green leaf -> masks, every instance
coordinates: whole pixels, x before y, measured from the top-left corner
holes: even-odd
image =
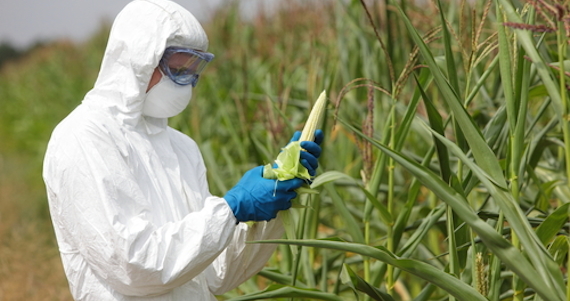
[[[402,9],[396,5],[411,36],[418,47],[423,58],[433,75],[435,83],[438,87],[443,98],[452,111],[456,121],[464,135],[478,164],[502,187],[506,187],[506,182],[503,176],[502,170],[495,155],[484,140],[482,134],[478,129],[458,98],[458,96],[454,91],[449,82],[439,68],[430,49],[425,43],[408,18]]]
[[[292,278],[290,275],[286,275],[282,273],[277,269],[275,268],[271,268],[267,267],[260,271],[258,274],[259,275],[280,284],[287,285],[291,283],[292,283]],[[298,280],[295,281],[295,286],[299,288],[307,288],[307,285],[302,282]]]
[[[512,54],[510,50],[510,42],[506,34],[505,28],[502,26],[498,26],[498,33],[499,53],[498,55],[500,59],[499,62],[499,66],[501,81],[501,85],[504,91],[505,102],[508,115],[513,116],[513,118],[508,118],[510,130],[514,133],[515,124],[515,120],[516,112],[515,103],[513,99],[514,95],[513,80],[512,76],[513,68],[511,62]],[[497,10],[499,11],[498,5]]]
[[[529,97],[532,98],[543,98],[548,96],[548,93],[545,86],[543,84],[539,84],[530,88],[529,93]]]
[[[377,288],[373,286],[357,275],[347,264],[343,264],[341,275],[341,279],[344,284],[350,286],[354,290],[360,291],[371,297],[372,299],[380,301],[394,301],[394,299],[388,294],[381,291]]]
[[[297,239],[295,227],[295,222],[290,210],[282,210],[284,211],[279,211],[278,214],[281,218],[287,239]],[[291,249],[292,254],[296,256],[297,255],[297,251],[296,247]]]
[[[335,206],[338,213],[342,218],[346,226],[346,230],[351,236],[354,241],[359,242],[364,242],[364,235],[359,223],[356,220],[348,208],[346,204],[336,190],[332,183],[326,183],[325,186],[325,190],[328,196],[330,196],[333,206]]]
[[[330,171],[324,173],[316,178],[311,185],[311,188],[316,188],[323,185],[327,183],[343,180],[346,182],[351,184],[360,188],[367,198],[379,212],[383,222],[386,224],[393,224],[394,220],[393,220],[392,216],[384,205],[379,202],[377,198],[370,193],[358,180],[344,173],[336,171]]]
[[[451,86],[456,94],[459,95],[459,86],[458,79],[459,77],[457,72],[455,60],[453,54],[450,35],[447,24],[448,24],[445,18],[442,5],[440,0],[438,0],[437,3],[439,9],[440,15],[440,19],[442,26],[442,32],[445,52],[445,56],[447,71]]]
[[[387,207],[380,203],[378,199],[362,186],[360,186],[361,190],[363,191],[367,198],[374,206],[379,212],[381,218],[384,223],[388,225],[392,225],[394,222],[393,218],[389,211],[388,211]]]
[[[516,33],[516,37],[530,58],[549,95],[553,100],[556,108],[555,111],[560,120],[562,117],[563,107],[559,90],[556,82],[553,77],[550,69],[546,64],[544,58],[539,53],[535,45],[535,41],[532,35],[532,32],[527,30],[513,29]],[[524,23],[509,0],[497,0],[497,4],[502,8],[502,12],[506,15],[509,22],[520,23]]]
[[[309,188],[310,187],[302,186],[294,190],[299,194],[311,194],[315,195],[320,193],[318,190]],[[298,204],[293,203],[292,209],[293,208],[304,208],[307,206],[303,206]]]
[[[561,235],[556,237],[551,245],[549,250],[552,255],[558,263],[562,266],[566,264],[567,256],[569,249],[570,245],[570,241],[569,237]]]
[[[570,207],[570,203],[566,203],[559,207],[546,218],[536,230],[537,235],[545,245],[551,240],[555,237],[559,230],[561,230],[564,225],[568,220],[569,209]]]
[[[244,301],[265,299],[286,298],[307,298],[320,300],[337,301],[342,301],[343,299],[337,295],[325,292],[320,291],[315,289],[307,289],[295,287],[274,284],[269,286],[268,288],[262,291],[238,297],[232,298],[226,301]]]
[[[258,243],[275,243],[296,245],[320,248],[325,248],[351,252],[376,259],[391,265],[409,273],[417,276],[435,285],[461,300],[478,301],[488,301],[485,297],[480,294],[472,287],[468,285],[459,279],[431,265],[421,261],[410,259],[403,259],[397,257],[386,249],[382,247],[374,247],[362,244],[344,242],[327,240],[317,240],[312,239],[308,240],[274,240],[258,241]]]
[[[499,186],[477,165],[468,158],[455,144],[439,134],[432,131],[432,133],[446,145],[450,151],[454,153],[458,158],[468,166],[479,179],[499,206],[509,222],[512,228],[517,234],[521,243],[538,274],[546,281],[550,289],[555,291],[561,298],[564,294],[563,290],[564,282],[560,270],[549,254],[528,222],[528,220],[512,196],[505,188]],[[524,278],[520,273],[519,277]]]
[[[444,126],[442,118],[431,100],[425,92],[423,88],[420,83],[416,80],[417,87],[421,94],[423,99],[431,126],[433,130],[444,136]],[[440,170],[442,177],[446,182],[450,182],[451,171],[448,152],[444,145],[440,141],[434,137],[434,141],[435,143],[440,166]]]
[[[543,277],[536,277],[537,271],[524,255],[484,221],[480,219],[470,206],[465,198],[443,181],[429,169],[375,141],[370,139],[369,141],[388,155],[414,175],[420,181],[443,201],[453,208],[454,212],[476,232],[487,247],[524,281],[546,300],[562,300],[557,296],[559,292],[554,292],[553,287],[549,287],[545,281],[556,282],[556,289],[560,288],[559,275],[544,275],[544,270],[548,270],[552,273],[556,274],[555,267],[547,263],[542,263],[546,254],[534,250],[531,257],[540,267]],[[493,185],[489,185],[490,181],[481,169],[467,160],[470,168],[479,171],[479,177],[487,180],[487,188],[493,189],[495,194],[498,191],[506,192],[502,189],[498,189]],[[448,146],[455,154],[457,146],[449,141]],[[512,203],[502,201],[502,203],[511,205],[505,208],[509,211],[518,210],[512,207]],[[530,242],[528,246],[531,250],[537,248],[536,243]],[[510,222],[521,223],[520,219],[515,218]],[[501,198],[505,198],[504,194],[497,194]],[[440,137],[445,143],[449,140]],[[459,149],[456,155],[462,155]],[[352,126],[345,124],[348,128],[352,128]]]
[[[398,254],[402,257],[410,257],[420,244],[422,243],[423,239],[437,222],[443,215],[446,211],[445,203],[440,205],[432,209],[427,216],[423,219],[418,227],[406,242],[406,244],[399,250]]]
[[[327,171],[316,177],[313,181],[310,188],[314,189],[319,187],[327,183],[343,180],[352,184],[356,184],[359,185],[357,180],[354,178],[344,173],[337,171]]]

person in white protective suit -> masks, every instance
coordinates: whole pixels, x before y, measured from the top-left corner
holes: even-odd
[[[278,211],[288,209],[302,180],[279,181],[262,179],[262,166],[251,169],[223,198],[209,193],[205,166],[198,147],[191,138],[167,126],[167,119],[178,114],[186,107],[203,68],[214,56],[206,52],[209,41],[201,26],[189,12],[177,4],[167,0],[135,0],[127,5],[117,16],[113,24],[97,81],[79,106],[56,127],[50,139],[45,157],[43,175],[47,190],[51,216],[64,268],[73,298],[79,300],[215,300],[214,296],[232,289],[259,271],[275,249],[275,245],[246,244],[246,241],[279,238],[284,233],[281,223],[276,216]],[[316,142],[303,142],[300,162],[313,174],[318,165],[322,132],[318,130]],[[250,227],[244,221],[259,221]]]

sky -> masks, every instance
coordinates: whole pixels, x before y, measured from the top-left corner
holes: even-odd
[[[86,40],[99,29],[101,24],[106,20],[111,22],[118,13],[130,0],[0,0],[0,42],[7,42],[18,48],[23,49],[32,45],[37,41],[49,41],[57,39],[66,38],[76,42],[80,42]],[[223,4],[225,0],[175,0],[181,5],[194,14],[201,22],[207,21],[213,11],[218,5]],[[266,10],[276,1],[260,0],[240,0],[240,6],[245,16],[250,15],[256,11],[262,1]]]

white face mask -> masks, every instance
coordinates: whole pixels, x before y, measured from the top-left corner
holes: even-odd
[[[148,91],[145,99],[142,113],[146,116],[158,118],[167,118],[175,116],[184,110],[189,103],[192,95],[192,85],[188,85],[182,86],[175,83],[163,74],[161,80]]]

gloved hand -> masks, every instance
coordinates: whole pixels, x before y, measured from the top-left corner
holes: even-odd
[[[296,178],[285,181],[280,181],[262,178],[263,166],[258,166],[246,172],[242,178],[233,188],[228,191],[224,197],[239,222],[254,221],[267,221],[275,218],[279,210],[285,210],[291,208],[291,200],[295,198],[297,194],[294,190],[302,186],[303,180]]]
[[[318,129],[315,132],[315,137],[314,141],[302,141],[300,145],[306,151],[301,151],[300,157],[300,161],[302,165],[306,168],[311,176],[314,176],[318,167],[318,159],[321,153],[321,149],[320,145],[324,139],[324,135],[322,130]],[[289,142],[298,141],[301,135],[301,131],[296,131],[293,136]]]

